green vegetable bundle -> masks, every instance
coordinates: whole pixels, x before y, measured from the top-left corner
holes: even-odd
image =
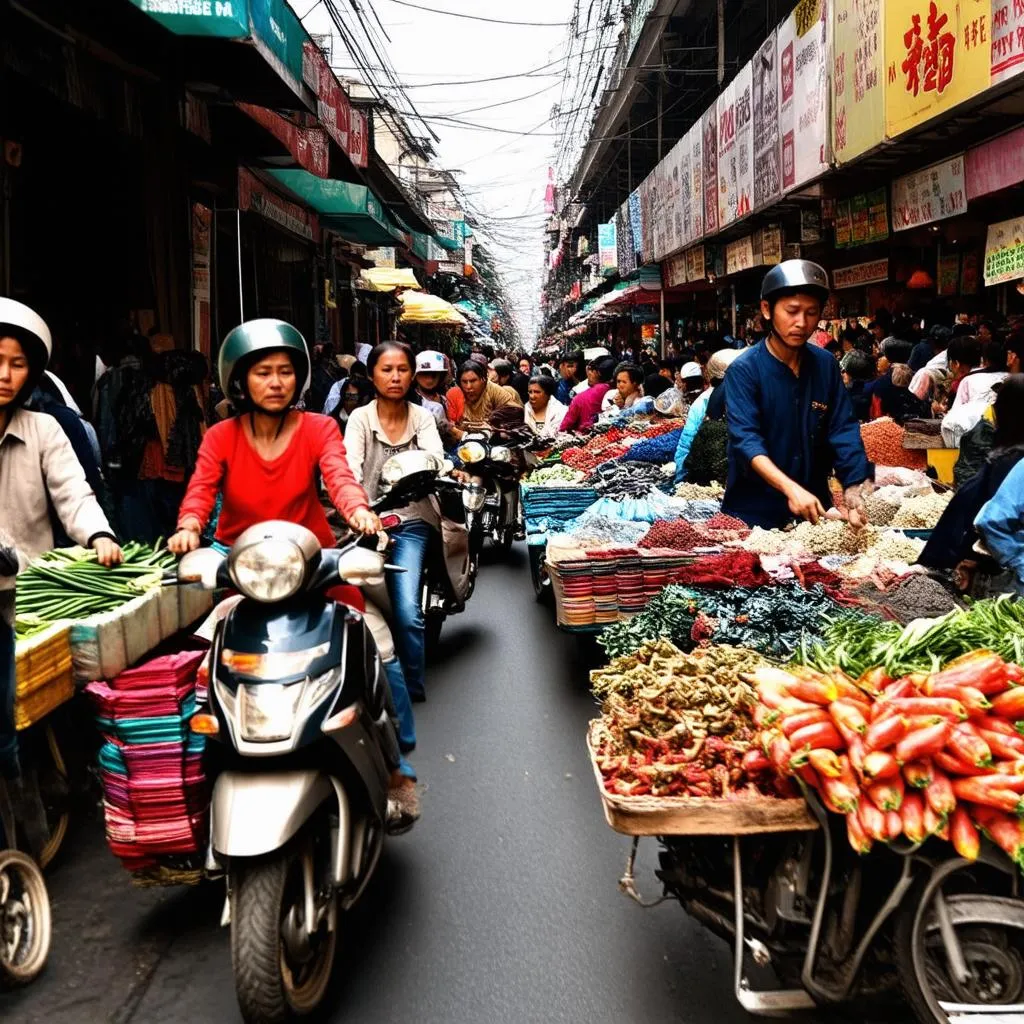
[[[26,630],[64,619],[81,619],[112,610],[159,585],[163,571],[175,564],[175,557],[164,549],[133,542],[123,548],[124,561],[120,566],[104,567],[97,562],[95,552],[81,548],[56,549],[40,556],[17,578],[16,615]],[[29,635],[19,629],[18,636]]]
[[[857,614],[827,628],[820,644],[804,644],[795,660],[823,669],[839,667],[856,679],[867,669],[880,665],[894,678],[914,672],[931,672],[949,661],[976,650],[990,649],[1006,661],[1020,664],[1024,658],[1024,603],[1008,594],[994,599],[979,601],[965,609],[959,609],[936,619],[916,619],[905,626]]]

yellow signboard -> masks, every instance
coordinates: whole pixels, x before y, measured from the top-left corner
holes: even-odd
[[[873,149],[883,141],[885,133],[884,83],[885,79],[884,42],[884,19],[886,6],[898,9],[901,0],[858,0],[834,0],[834,38],[832,60],[833,149],[836,164],[844,164]]]
[[[885,119],[887,137],[894,138],[961,104],[989,87],[991,74],[991,0],[888,0],[885,12]]]

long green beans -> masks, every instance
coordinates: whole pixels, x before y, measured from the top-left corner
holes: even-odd
[[[53,622],[62,619],[80,619],[112,610],[159,585],[163,570],[175,564],[174,556],[161,547],[131,542],[123,547],[124,560],[121,565],[107,568],[98,564],[94,551],[81,548],[56,549],[42,555],[17,579],[16,614],[25,625]]]

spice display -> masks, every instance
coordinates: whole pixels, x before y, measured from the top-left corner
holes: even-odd
[[[868,460],[879,465],[922,470],[927,466],[926,452],[922,450],[908,450],[903,447],[905,430],[890,418],[884,417],[862,425],[861,434]]]
[[[660,466],[647,463],[626,463],[619,461],[601,463],[589,476],[589,481],[600,494],[609,497],[622,497],[644,495],[655,489],[666,480]]]
[[[875,561],[896,561],[914,563],[924,546],[924,542],[893,530],[885,530],[875,527],[856,530],[843,520],[827,519],[814,524],[802,522],[789,531],[754,529],[742,543],[746,550],[766,555],[801,554],[818,556],[871,554]]]
[[[652,436],[646,436],[628,449],[622,456],[624,461],[635,461],[662,464],[672,462],[682,431],[682,426],[670,431]]]
[[[925,545],[925,541],[915,538],[909,537],[895,530],[883,532],[869,548],[878,561],[912,564],[916,562]]]
[[[118,566],[104,567],[99,564],[94,551],[81,548],[56,549],[42,554],[18,577],[16,600],[17,616],[25,623],[53,622],[63,619],[81,619],[114,609],[160,584],[163,571],[175,564],[175,557],[165,550],[133,542],[123,547],[124,562]]]
[[[681,550],[690,550],[702,546],[707,542],[704,534],[688,521],[684,519],[670,521],[657,521],[651,528],[640,543],[641,547],[650,548],[661,548]]]
[[[917,618],[930,618],[944,615],[959,607],[957,600],[951,592],[937,580],[923,573],[913,572],[907,574],[882,593],[874,597],[875,602],[889,610],[903,625]]]
[[[891,501],[876,493],[867,496],[864,503],[870,524],[877,526],[889,526],[900,507],[900,501]]]
[[[677,485],[674,490],[675,496],[686,500],[720,500],[724,495],[724,487],[718,483],[704,485],[688,482],[684,482]]]
[[[670,796],[724,799],[758,795],[788,795],[793,791],[766,767],[771,767],[754,749],[756,733],[749,711],[753,690],[739,676],[758,667],[757,656],[742,650],[719,649],[712,658],[702,652],[689,657],[669,644],[646,645],[635,657],[620,659],[601,673],[598,684],[608,696],[592,735],[598,765],[608,792],[625,796]]]
[[[1024,870],[1024,777],[1019,770],[1024,761],[1024,670],[988,650],[974,650],[936,671],[893,678],[881,665],[867,671],[855,682],[841,672],[819,673],[804,669],[792,674],[771,668],[755,669],[751,676],[759,697],[755,717],[761,727],[760,748],[782,774],[796,776],[817,791],[830,811],[846,816],[849,841],[857,853],[866,853],[875,842],[888,842],[902,837],[917,845],[932,835],[952,841],[959,855],[971,861],[979,856],[978,830],[984,832]]]
[[[931,529],[935,527],[952,498],[952,492],[945,494],[933,494],[911,497],[902,503],[891,522],[894,527],[921,529]]]

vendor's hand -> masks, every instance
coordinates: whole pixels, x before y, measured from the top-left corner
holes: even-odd
[[[348,521],[350,526],[354,531],[367,535],[372,535],[377,533],[383,528],[380,519],[371,509],[363,508],[356,511]]]
[[[96,553],[99,564],[109,567],[115,565],[121,564],[123,560],[122,548],[112,539],[105,537],[98,537],[93,541],[91,546]]]
[[[197,549],[200,543],[200,532],[196,529],[184,528],[179,530],[170,537],[167,543],[168,550],[175,555],[183,555]]]
[[[848,522],[854,529],[859,530],[867,526],[868,522],[868,515],[864,503],[865,492],[867,485],[861,484],[846,488],[844,492],[844,501],[848,510]]]
[[[795,484],[786,494],[789,510],[793,515],[816,524],[825,514],[825,509],[817,497],[810,492]]]

